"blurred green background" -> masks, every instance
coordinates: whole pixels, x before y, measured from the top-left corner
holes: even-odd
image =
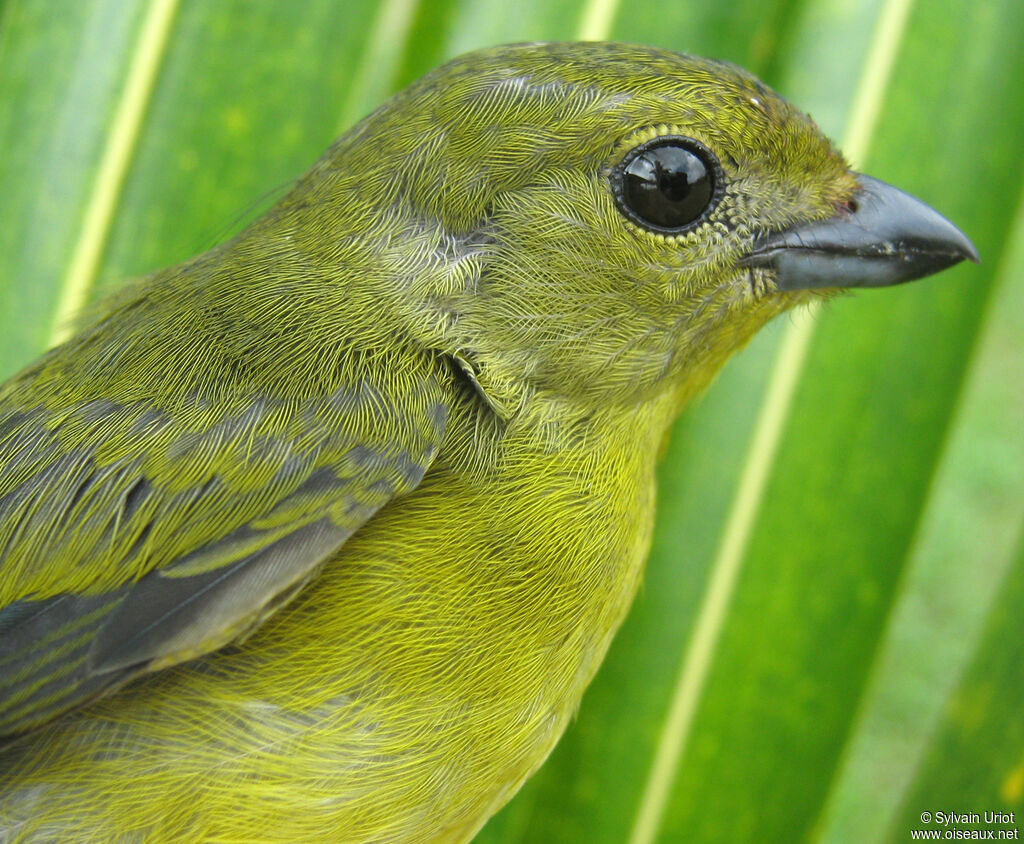
[[[231,235],[314,161],[337,133],[404,84],[457,52],[494,43],[536,39],[615,38],[714,56],[743,64],[805,109],[850,152],[855,166],[915,193],[949,216],[973,238],[984,260],[918,284],[846,297],[809,318],[780,319],[729,365],[708,394],[680,420],[662,470],[659,521],[645,586],[571,729],[544,768],[480,835],[484,842],[861,842],[909,840],[924,811],[1024,811],[1024,216],[1020,205],[1024,186],[1024,24],[1018,0],[714,0],[563,2],[548,0],[266,0],[0,0],[0,374],[7,376],[59,336],[58,322],[101,290],[203,250]]]

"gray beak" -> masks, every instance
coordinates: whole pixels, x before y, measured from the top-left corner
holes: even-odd
[[[740,263],[745,266],[773,268],[776,272],[775,284],[781,290],[817,288],[870,287],[895,285],[939,272],[965,259],[978,262],[978,254],[969,239],[952,223],[929,206],[905,192],[869,176],[858,174],[860,189],[854,197],[854,208],[846,209],[827,219],[764,235],[756,241],[754,250]]]

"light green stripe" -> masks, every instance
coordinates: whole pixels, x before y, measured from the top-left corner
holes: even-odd
[[[84,304],[93,285],[121,193],[124,179],[136,148],[140,130],[178,5],[178,0],[153,0],[141,27],[138,42],[130,65],[125,87],[119,102],[86,209],[80,233],[61,287],[50,337],[51,346],[61,342],[69,336],[73,320]]]
[[[609,39],[613,23],[618,11],[619,4],[618,0],[590,0],[583,7],[576,39],[586,41],[599,41]]]
[[[862,75],[850,114],[850,118],[842,143],[842,150],[854,167],[860,166],[866,157],[876,128],[878,118],[892,74],[893,66],[903,39],[913,0],[889,0],[883,7],[872,36],[872,49]]]
[[[367,45],[349,89],[349,93],[342,111],[337,134],[341,133],[381,103],[392,91],[399,62],[404,54],[419,0],[384,0],[379,4],[377,13],[370,30]]]
[[[816,324],[817,306],[795,313],[782,341],[764,397],[740,477],[711,570],[699,613],[682,661],[671,700],[629,839],[630,844],[652,844],[657,838],[674,779],[685,754],[703,692],[764,495]],[[912,0],[887,0],[879,15],[852,107],[843,146],[851,160],[864,159],[902,38]]]

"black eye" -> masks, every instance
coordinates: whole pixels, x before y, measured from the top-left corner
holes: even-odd
[[[677,235],[706,217],[719,199],[721,172],[717,161],[709,150],[694,140],[678,136],[662,136],[632,149],[612,173],[612,184],[620,210],[632,221],[648,229]]]

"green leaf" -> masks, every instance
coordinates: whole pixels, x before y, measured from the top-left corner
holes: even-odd
[[[844,297],[805,320],[787,317],[763,332],[680,421],[662,468],[659,518],[644,588],[570,730],[547,764],[479,836],[486,842],[840,841],[906,840],[924,811],[1024,811],[1022,572],[1024,568],[1023,394],[1024,228],[1021,218],[1024,40],[1016,0],[732,0],[644,4],[481,0],[292,0],[283,4],[232,0],[81,0],[56,7],[45,0],[5,0],[0,9],[0,373],[11,374],[51,342],[60,305],[182,259],[227,238],[316,159],[338,131],[398,87],[459,51],[505,41],[608,36],[730,59],[762,75],[846,144],[858,167],[917,194],[957,222],[975,240],[984,261],[918,284]]]

